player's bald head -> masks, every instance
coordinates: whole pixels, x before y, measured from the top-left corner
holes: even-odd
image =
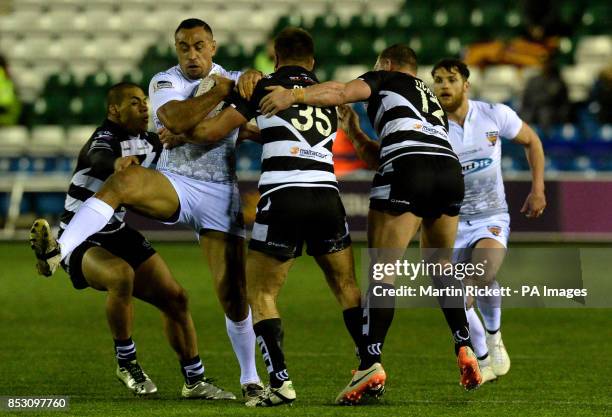
[[[106,96],[106,100],[107,108],[112,105],[120,105],[128,96],[135,89],[144,95],[144,92],[140,86],[134,83],[128,82],[121,82],[110,87],[108,91]]]
[[[395,67],[408,69],[412,72],[416,73],[417,69],[417,59],[416,54],[412,48],[405,44],[395,44],[388,47],[382,51],[379,57],[379,61],[384,60],[389,60]]]

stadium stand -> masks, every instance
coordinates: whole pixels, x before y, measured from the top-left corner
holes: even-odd
[[[179,20],[192,16],[202,17],[212,25],[218,43],[217,62],[231,69],[248,68],[271,34],[288,25],[301,25],[313,33],[317,47],[317,74],[323,80],[334,78],[348,80],[371,68],[376,56],[384,47],[397,42],[408,42],[417,52],[421,65],[419,75],[430,84],[430,67],[442,56],[461,56],[467,45],[493,37],[507,39],[522,33],[524,20],[515,2],[474,0],[461,3],[391,0],[381,2],[354,0],[312,0],[305,2],[294,0],[241,0],[229,2],[220,0],[167,0],[163,2],[148,0],[13,0],[8,12],[0,15],[0,53],[5,54],[24,106],[22,125],[0,128],[0,172],[14,175],[28,173],[69,173],[79,148],[100,121],[106,88],[116,81],[127,80],[147,86],[151,75],[176,63],[172,43],[172,34]],[[575,33],[561,35],[557,61],[562,65],[561,74],[568,86],[573,118],[568,122],[542,133],[551,170],[592,173],[612,170],[612,125],[600,125],[587,103],[593,83],[602,68],[612,61],[612,44],[609,3],[604,0],[590,0],[579,3],[572,0],[559,1],[559,13],[564,24],[576,26]],[[492,66],[483,69],[472,68],[473,97],[517,106],[526,80],[538,69],[507,66]],[[259,170],[260,149],[248,145],[239,150],[238,168],[247,171]],[[509,172],[527,170],[524,156],[509,146],[504,160],[504,169]]]

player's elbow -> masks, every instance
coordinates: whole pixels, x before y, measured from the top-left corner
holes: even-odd
[[[208,126],[208,125],[204,123],[199,125],[195,128],[192,136],[197,142],[202,143],[212,143],[216,142],[220,140],[225,136],[221,130],[212,126]]]
[[[164,106],[157,111],[157,115],[159,120],[167,130],[177,135],[186,133],[188,129],[187,125],[181,122],[181,118],[174,115],[171,109],[167,108]]]

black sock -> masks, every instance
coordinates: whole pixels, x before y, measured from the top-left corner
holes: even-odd
[[[500,328],[498,328],[495,330],[489,330],[485,328],[486,332],[491,335],[493,335],[497,333],[498,331],[499,333]]]
[[[433,284],[436,289],[443,290],[442,295],[438,297],[438,301],[452,335],[454,342],[454,350],[457,355],[460,348],[464,346],[472,347],[470,337],[469,326],[465,310],[465,302],[461,282],[451,277],[432,277]]]
[[[285,363],[284,355],[282,350],[283,338],[284,335],[280,318],[262,320],[254,325],[254,330],[257,342],[260,348],[267,370],[269,374],[270,384],[273,388],[279,388],[285,381],[290,379]]]
[[[367,328],[367,334],[361,350],[360,348],[360,356],[361,362],[358,370],[363,370],[368,368],[377,362],[381,362],[381,355],[385,339],[394,317],[395,305],[395,297],[387,295],[383,290],[394,289],[394,285],[385,283],[376,283],[370,285],[368,296],[368,307],[366,308]],[[375,292],[380,295],[374,295],[374,288],[379,287]]]
[[[181,367],[181,371],[185,379],[186,385],[192,385],[200,381],[204,378],[204,367],[198,354],[195,357],[187,360],[181,360],[180,363]]]
[[[351,336],[354,342],[356,348],[357,354],[360,358],[361,354],[360,353],[364,346],[364,334],[363,336],[364,319],[363,308],[359,307],[353,307],[343,311],[343,316],[345,325]]]
[[[472,347],[470,336],[469,327],[464,309],[456,308],[442,308],[445,318],[453,336],[455,353],[458,354],[460,348],[464,346]]]
[[[131,337],[124,340],[120,340],[114,339],[115,352],[119,367],[124,367],[127,363],[136,360],[136,347]]]

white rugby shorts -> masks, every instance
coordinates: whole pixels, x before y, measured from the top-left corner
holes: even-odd
[[[510,218],[508,213],[503,213],[475,220],[460,220],[458,226],[457,234],[454,247],[456,248],[454,256],[455,259],[462,258],[466,256],[460,249],[473,248],[479,240],[487,238],[496,240],[507,249],[508,240],[510,232]]]
[[[234,184],[214,183],[190,178],[164,170],[160,171],[170,181],[179,198],[180,204],[180,213],[177,222],[164,222],[168,224],[180,223],[192,227],[198,238],[202,231],[209,230],[219,231],[245,238],[245,230],[238,187]]]

